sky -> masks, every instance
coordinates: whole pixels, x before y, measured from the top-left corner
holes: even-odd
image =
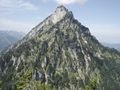
[[[9,30],[27,33],[34,27],[47,17],[55,11],[56,7],[62,4],[71,11],[73,12],[75,18],[79,20],[82,24],[90,29],[91,34],[95,36],[100,42],[113,43],[120,43],[120,5],[120,0],[0,0],[0,30],[5,30],[9,31]]]

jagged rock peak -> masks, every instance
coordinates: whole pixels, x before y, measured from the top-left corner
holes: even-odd
[[[53,24],[53,25],[60,21],[60,20],[64,19],[65,16],[68,16],[73,18],[73,13],[66,8],[62,5],[58,6],[53,14],[52,14],[48,17],[42,22],[38,25],[36,27],[39,29],[43,26],[46,25]],[[40,28],[38,28],[38,27],[39,27]]]
[[[61,5],[57,7],[55,12],[62,12],[63,11],[67,13],[68,11],[68,9],[62,5]]]
[[[61,5],[57,7],[55,11],[51,17],[52,17],[52,21],[53,23],[57,23],[58,22],[62,19],[67,15],[74,17],[73,16],[73,15],[71,11],[70,11],[62,5]]]
[[[46,18],[43,22],[38,25],[23,39],[6,52],[0,56],[0,90],[89,90],[120,90],[120,53],[114,50],[107,48],[103,47],[90,33],[88,28],[79,23],[79,21],[78,21],[71,16],[72,15],[71,11],[68,11],[65,7],[61,6],[59,6],[53,14]],[[52,22],[56,20],[56,24]]]
[[[73,13],[67,9],[67,8],[62,5],[61,5],[59,6],[58,6],[53,14],[52,14],[39,24],[35,27],[28,33],[27,38],[34,37],[32,36],[36,35],[37,31],[39,31],[43,26],[47,25],[48,26],[55,25],[55,24],[63,19],[65,18],[63,17],[71,18],[69,19],[73,18],[74,19]]]

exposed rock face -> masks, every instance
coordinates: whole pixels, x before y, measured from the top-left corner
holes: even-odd
[[[74,18],[72,12],[68,11],[64,6],[59,6],[53,14],[51,15],[41,23],[34,28],[32,30],[23,40],[15,45],[5,53],[4,54],[0,56],[0,78],[2,87],[0,87],[4,90],[119,90],[120,88],[120,53],[114,50],[109,49],[102,46],[96,39],[96,38],[91,35],[88,28],[82,25],[75,19]]]

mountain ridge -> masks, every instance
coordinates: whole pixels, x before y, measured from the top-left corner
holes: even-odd
[[[119,90],[120,88],[120,76],[119,78],[120,72],[120,53],[115,50],[110,49],[106,48],[93,36],[91,34],[88,28],[84,26],[78,21],[76,20],[71,12],[72,11],[66,11],[68,12],[62,15],[63,17],[58,18],[57,22],[51,21],[51,20],[50,16],[42,22],[42,23],[38,25],[29,32],[26,37],[23,38],[20,42],[15,45],[5,53],[0,56],[0,81],[1,89],[6,90]],[[67,10],[64,6],[60,6],[56,9],[59,10],[64,9],[63,12]],[[57,13],[53,13],[52,15],[56,14]]]
[[[22,39],[23,35],[24,37],[24,33],[12,31],[6,31],[0,30],[0,43],[1,41],[0,46],[0,51],[12,44],[13,44],[19,40]]]
[[[38,30],[39,29],[43,27],[45,25],[49,24],[53,25],[51,24],[56,24],[58,22],[64,17],[65,17],[66,14],[70,13],[71,15],[72,16],[73,16],[71,11],[67,11],[69,10],[67,9],[62,5],[61,5],[57,7],[54,13],[49,16],[39,24],[35,27],[28,33],[28,38],[30,35],[30,37],[35,34],[36,34],[35,31],[37,32]],[[57,18],[57,19],[56,20],[56,18]],[[38,29],[37,30],[37,28],[38,28]],[[32,33],[32,31],[33,31],[33,32]]]
[[[107,43],[103,42],[102,44],[107,47],[116,49],[116,50],[120,51],[120,44],[119,43],[117,44]]]

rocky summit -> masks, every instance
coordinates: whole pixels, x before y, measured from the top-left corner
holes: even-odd
[[[42,22],[32,29],[22,40],[8,48],[7,50],[3,51],[0,55],[0,89],[3,90],[120,90],[120,53],[117,51],[113,49],[107,48],[101,45],[97,39],[93,36],[91,34],[88,28],[82,25],[79,21],[75,19],[71,11],[70,11],[63,6],[58,6],[54,13],[49,16]]]

